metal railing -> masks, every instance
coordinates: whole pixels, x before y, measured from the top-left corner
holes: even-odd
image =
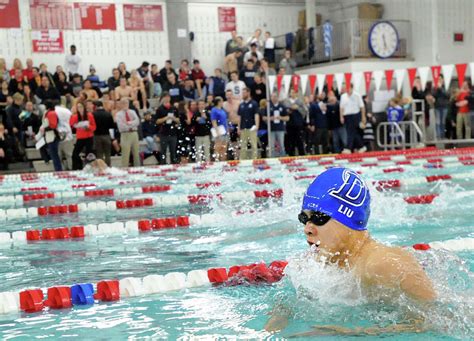
[[[351,19],[333,24],[332,45],[332,51],[330,56],[325,56],[325,48],[323,34],[323,27],[319,26],[314,29],[314,56],[310,59],[308,50],[309,42],[308,31],[294,32],[295,38],[291,47],[298,66],[302,66],[339,60],[355,58],[374,58],[369,47],[369,31],[373,24],[380,20]],[[399,34],[399,46],[393,58],[412,58],[412,34],[410,21],[406,20],[389,20],[396,28]],[[286,35],[275,36],[276,47],[276,62],[278,64],[282,57],[286,46]]]
[[[385,150],[390,149],[403,149],[424,146],[424,135],[418,124],[414,121],[404,121],[400,122],[382,122],[377,127],[377,145]]]

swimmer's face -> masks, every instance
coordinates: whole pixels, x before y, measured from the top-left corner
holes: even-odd
[[[321,226],[318,226],[309,221],[305,224],[304,231],[307,241],[310,246],[315,245],[319,251],[327,255],[335,255],[339,252],[340,253],[344,252],[347,242],[350,237],[351,230],[341,224],[334,219],[330,219],[327,223]],[[303,212],[310,216],[310,211],[305,211]]]

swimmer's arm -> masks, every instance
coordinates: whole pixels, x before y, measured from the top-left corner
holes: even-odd
[[[287,307],[280,304],[275,306],[270,314],[271,316],[265,325],[264,329],[268,332],[272,333],[280,331],[287,327],[289,318],[291,314],[291,310]]]

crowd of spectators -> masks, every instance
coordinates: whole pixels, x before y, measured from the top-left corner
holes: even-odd
[[[266,87],[266,76],[293,73],[297,65],[290,50],[285,50],[282,58],[277,64],[275,58],[275,42],[270,33],[257,30],[247,40],[233,32],[230,40],[226,43],[223,68],[215,68],[213,75],[206,75],[198,60],[189,61],[183,58],[178,68],[168,59],[162,67],[145,61],[135,69],[128,69],[124,62],[113,69],[109,78],[102,81],[91,64],[87,76],[78,73],[81,60],[75,46],[71,46],[63,67],[58,65],[52,74],[44,63],[36,67],[31,59],[26,59],[26,67],[16,58],[9,69],[5,60],[0,57],[0,167],[5,170],[10,162],[25,160],[25,148],[36,146],[46,162],[52,161],[55,170],[83,169],[85,156],[93,152],[110,167],[112,155],[121,155],[121,166],[140,166],[147,157],[155,157],[159,163],[207,162],[212,160],[251,159],[266,157],[269,150],[273,156],[316,154],[329,152],[340,153],[363,152],[374,148],[376,120],[368,101],[351,88],[340,95],[336,89],[318,89],[308,96],[294,90],[279,93]],[[422,92],[419,78],[415,82],[411,98],[424,100],[427,121],[430,108],[435,112],[437,138],[471,137],[469,109],[470,85],[466,82],[461,89],[449,94],[444,90],[443,77],[435,88],[429,82]],[[387,120],[393,122],[411,118],[412,107],[410,98],[395,97],[391,100],[387,113]]]

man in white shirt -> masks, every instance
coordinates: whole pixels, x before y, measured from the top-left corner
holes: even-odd
[[[340,103],[340,117],[341,123],[345,126],[347,133],[347,149],[344,149],[342,153],[349,153],[354,149],[358,149],[358,152],[365,152],[366,148],[363,143],[362,137],[358,129],[364,129],[366,122],[365,106],[363,101],[361,95],[353,91],[352,83],[349,90],[341,96]]]
[[[80,74],[79,70],[80,68],[81,57],[76,53],[76,46],[71,44],[70,49],[70,54],[66,55],[65,60],[65,71],[70,74],[69,75],[70,79],[72,79],[72,75],[75,74]]]
[[[121,134],[121,139],[120,143],[122,148],[122,152],[121,167],[128,167],[129,163],[130,153],[133,153],[133,166],[136,167],[140,166],[139,149],[139,139],[137,130],[140,123],[140,120],[137,114],[134,110],[129,109],[129,99],[123,98],[118,103],[120,111],[116,115],[116,121],[118,129]]]
[[[57,130],[60,137],[60,141],[58,147],[58,152],[60,160],[62,160],[63,170],[72,170],[72,157],[74,146],[73,140],[73,136],[70,124],[69,125],[71,115],[72,115],[71,111],[65,107],[56,104],[55,109],[58,119],[58,123]]]
[[[231,75],[231,81],[227,84],[225,89],[226,91],[228,90],[232,91],[233,99],[238,101],[240,102],[242,98],[242,94],[243,90],[246,86],[244,82],[240,80],[239,81],[239,76],[237,72],[232,72]]]
[[[258,50],[258,46],[256,43],[252,43],[250,46],[250,51],[246,52],[244,56],[244,64],[246,64],[247,63],[249,59],[251,59],[253,53],[257,54],[257,58],[260,62],[261,59],[263,59],[263,54],[259,51]]]

